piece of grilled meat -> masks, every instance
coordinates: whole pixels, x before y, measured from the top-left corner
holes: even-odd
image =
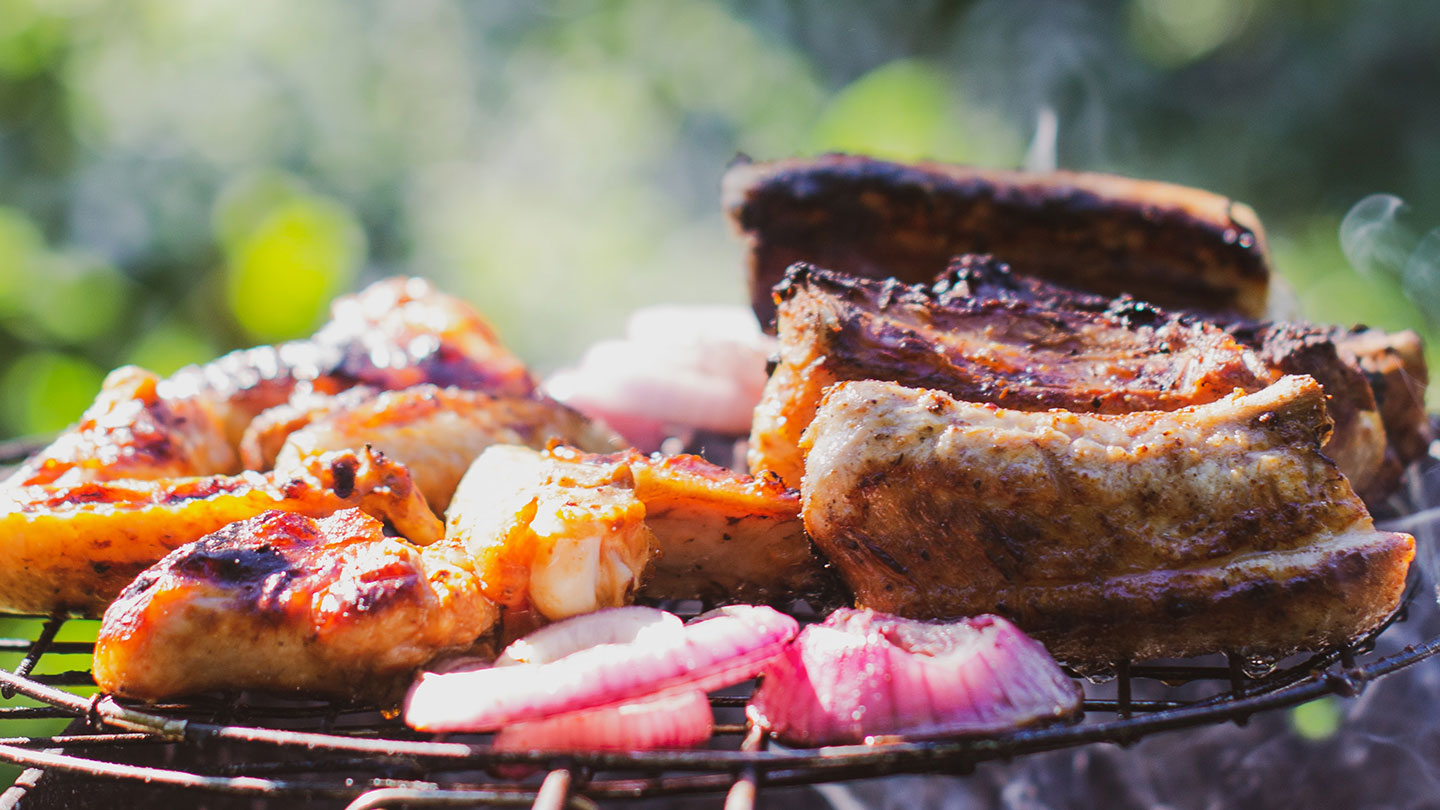
[[[536,384],[520,361],[499,343],[491,327],[466,303],[442,294],[422,279],[392,278],[335,301],[331,320],[309,340],[237,351],[203,365],[186,367],[165,380],[132,366],[112,372],[96,402],[76,425],[24,464],[5,482],[5,486],[62,485],[129,479],[145,480],[234,473],[240,469],[236,449],[247,426],[258,413],[286,402],[299,390],[333,393],[358,385],[394,390],[424,383],[485,391],[500,396],[529,396]]]
[[[812,554],[800,520],[798,494],[771,478],[756,479],[715,466],[695,456],[644,456],[635,451],[598,455],[558,446],[542,452],[513,446],[493,446],[483,453],[463,479],[447,514],[447,535],[464,543],[476,560],[490,597],[511,612],[535,612],[546,621],[627,603],[639,587],[652,598],[758,601],[769,598],[786,599],[825,592],[826,574]]]
[[[1050,295],[1056,288],[1013,276],[1004,265],[984,257],[963,257],[942,282],[931,287],[865,279],[804,265],[793,266],[776,290],[780,347],[779,362],[756,409],[748,451],[751,472],[773,471],[791,486],[798,485],[804,462],[797,445],[827,386],[846,380],[879,379],[948,391],[959,398],[1024,410],[1055,408],[1104,413],[1173,409],[1212,401],[1238,388],[1254,392],[1277,376],[1225,331],[1207,323],[1161,313],[1132,300],[1113,311],[1109,300],[1086,295],[1074,301]]]
[[[732,166],[723,182],[723,203],[734,226],[747,243],[752,304],[767,329],[775,312],[769,292],[793,262],[806,262],[860,276],[927,284],[956,254],[993,252],[1021,272],[1110,296],[1126,293],[1165,306],[1260,317],[1265,313],[1270,269],[1264,234],[1250,207],[1198,189],[1108,175],[1070,172],[1030,173],[927,163],[906,165],[857,156],[830,155]]]
[[[1323,384],[1335,428],[1324,448],[1367,500],[1377,502],[1392,491],[1402,471],[1428,444],[1412,438],[1417,425],[1429,425],[1423,409],[1423,392],[1399,391],[1388,406],[1399,440],[1391,441],[1388,421],[1372,390],[1375,378],[1351,349],[1356,332],[1304,324],[1231,322],[1222,328],[1190,313],[1172,313],[1125,296],[1109,299],[1011,273],[1006,265],[984,256],[962,256],[928,288],[856,278],[804,266],[796,267],[778,289],[781,358],[757,410],[750,446],[751,470],[772,469],[788,480],[801,469],[797,443],[826,386],[839,380],[882,379],[947,391],[960,398],[1023,410],[1058,407],[1077,412],[1120,413],[1135,410],[1168,410],[1211,401],[1237,388],[1252,392],[1285,374],[1309,374]],[[1402,367],[1399,350],[1370,349],[1377,366],[1387,361],[1393,378]],[[1393,345],[1408,346],[1403,333],[1393,336]]]
[[[273,465],[297,467],[304,459],[334,450],[371,445],[408,467],[428,503],[438,512],[445,510],[464,472],[486,447],[496,444],[518,444],[540,449],[553,439],[592,452],[615,451],[625,446],[616,434],[566,406],[537,394],[527,397],[497,397],[482,392],[426,385],[381,392],[363,387],[326,397],[304,396],[301,401],[264,412],[249,426],[240,446],[246,468],[266,470]]]
[[[1071,662],[1198,655],[1218,651],[1273,655],[1345,642],[1377,626],[1397,608],[1415,546],[1412,536],[1376,531],[1362,502],[1320,447],[1330,427],[1321,387],[1308,377],[1287,377],[1261,391],[1171,412],[1089,415],[1057,411],[1030,413],[959,401],[946,394],[875,381],[845,383],[832,388],[805,436],[808,453],[802,492],[806,530],[853,590],[860,605],[916,618],[948,618],[994,612],[1008,617]]]
[[[215,690],[255,689],[388,701],[397,699],[417,669],[440,654],[468,651],[487,640],[499,610],[482,595],[479,581],[464,559],[443,543],[421,548],[401,537],[388,536],[379,520],[352,508],[318,519],[294,513],[270,512],[232,524],[172,552],[137,577],[105,613],[95,648],[93,672],[97,685],[106,693],[151,701]]]
[[[296,468],[283,468],[264,476],[250,471],[235,475],[143,481],[101,481],[64,486],[8,487],[0,491],[0,611],[40,614],[67,610],[95,617],[140,572],[174,549],[229,524],[274,509],[319,516],[355,506],[390,523],[418,543],[434,542],[443,535],[443,527],[412,484],[408,470],[369,448],[310,457]]]

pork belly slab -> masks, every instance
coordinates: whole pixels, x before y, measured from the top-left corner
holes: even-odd
[[[1409,375],[1400,349],[1408,345],[1406,333],[1369,339],[1368,362],[1390,376],[1373,374],[1351,347],[1362,332],[1301,324],[1232,322],[1223,327],[1188,313],[1172,313],[1126,296],[1111,299],[1012,274],[1007,265],[986,256],[961,256],[929,286],[857,278],[804,265],[793,267],[777,290],[780,359],[755,412],[748,459],[752,472],[769,469],[793,484],[803,465],[797,443],[828,385],[845,380],[879,379],[946,391],[961,399],[1029,411],[1058,408],[1091,414],[1173,409],[1210,402],[1235,390],[1254,392],[1286,374],[1309,374],[1321,382],[1335,427],[1324,449],[1364,498],[1378,500],[1392,491],[1404,466],[1417,458],[1428,443],[1417,439],[1417,426],[1429,426],[1423,408],[1423,383],[1405,386],[1424,374],[1423,358]],[[1377,401],[1376,385],[1395,390],[1383,409]]]
[[[1272,655],[1348,641],[1377,626],[1397,608],[1416,545],[1409,535],[1378,531],[1351,486],[1319,448],[1330,427],[1321,387],[1308,377],[1288,376],[1265,389],[1175,411],[1108,415],[1019,411],[959,401],[945,393],[868,380],[833,387],[803,439],[808,452],[802,495],[804,522],[811,537],[853,590],[859,605],[914,618],[951,618],[990,612],[1009,617],[1062,659],[1076,662],[1187,656],[1222,651]]]
[[[1111,296],[1124,293],[1165,306],[1260,317],[1265,313],[1270,271],[1265,239],[1258,219],[1250,207],[1199,189],[1101,174],[1070,172],[1030,173],[928,163],[905,165],[858,156],[832,155],[760,163],[740,162],[723,179],[723,203],[734,226],[748,244],[752,304],[767,328],[775,311],[769,292],[793,262],[809,262],[859,276],[927,284],[955,254],[995,253],[1023,273]]]
[[[1013,276],[1005,265],[984,257],[962,257],[948,280],[931,287],[865,279],[805,265],[794,266],[777,289],[780,358],[755,412],[748,459],[752,474],[769,469],[793,486],[799,481],[804,461],[797,445],[827,386],[845,380],[879,379],[944,390],[963,400],[994,403],[1019,410],[1061,409],[1107,413],[1173,409],[1212,401],[1235,390],[1258,391],[1277,376],[1246,348],[1219,327],[1155,311],[1137,302],[1119,311],[1109,311],[1110,300],[1071,294],[1057,301],[1054,287],[1039,288]]]

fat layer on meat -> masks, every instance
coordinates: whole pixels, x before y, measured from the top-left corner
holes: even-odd
[[[946,393],[872,381],[844,383],[831,390],[804,437],[808,453],[802,493],[806,529],[864,606],[916,618],[949,618],[993,612],[1009,617],[1064,660],[1088,661],[1194,655],[1218,651],[1276,654],[1346,642],[1375,627],[1397,608],[1415,545],[1410,535],[1376,531],[1363,504],[1320,447],[1330,428],[1321,387],[1308,377],[1287,377],[1262,391],[1175,411],[1093,416],[1059,411],[1029,413],[958,401]]]

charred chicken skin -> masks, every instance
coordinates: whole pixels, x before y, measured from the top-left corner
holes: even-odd
[[[426,385],[379,393],[362,387],[331,397],[308,397],[299,407],[288,405],[261,414],[247,431],[240,447],[247,468],[265,470],[274,465],[295,467],[305,459],[334,450],[370,444],[409,468],[426,499],[437,511],[444,511],[468,466],[487,447],[497,444],[517,444],[540,449],[553,439],[592,452],[616,451],[623,446],[617,435],[562,404],[536,395],[525,397],[499,397],[480,392]]]
[[[311,340],[238,351],[205,365],[184,368],[166,380],[131,366],[112,372],[96,402],[75,426],[27,462],[5,482],[9,487],[136,479],[144,480],[234,473],[240,469],[237,449],[247,425],[262,411],[283,404],[299,391],[333,393],[358,385],[389,390],[425,383],[479,390],[502,396],[529,396],[535,384],[521,362],[499,343],[491,329],[470,306],[440,293],[424,280],[395,278],[376,283],[360,293],[336,299],[331,320]]]
[[[358,451],[340,451],[305,459],[301,466],[264,475],[248,471],[236,475],[168,479],[160,481],[108,481],[62,486],[6,488],[0,501],[0,610],[25,613],[68,611],[97,616],[133,577],[170,551],[233,522],[276,509],[319,517],[347,507],[357,507],[386,521],[417,542],[430,544],[443,536],[443,526],[411,482],[409,471],[368,447]]]
[[[1174,411],[1108,415],[1018,411],[959,401],[945,393],[874,381],[844,383],[831,389],[805,436],[804,520],[810,535],[853,590],[860,605],[915,618],[949,618],[992,612],[1009,617],[1062,659],[1078,662],[1187,656],[1222,651],[1274,655],[1346,642],[1379,625],[1398,606],[1415,546],[1411,536],[1378,531],[1351,486],[1319,448],[1330,428],[1321,387],[1308,377],[1287,377],[1261,391]]]
[[[1108,175],[1072,172],[1030,173],[928,163],[905,165],[858,156],[833,155],[760,163],[742,162],[732,167],[723,181],[723,204],[735,228],[747,244],[752,304],[767,328],[776,312],[769,293],[791,264],[803,261],[861,277],[927,284],[956,254],[994,253],[1012,264],[1017,272],[1110,296],[1125,293],[1164,306],[1260,317],[1265,313],[1270,271],[1265,239],[1258,219],[1248,206],[1198,189]]]
[[[482,595],[479,579],[442,544],[423,547],[385,533],[380,520],[352,508],[319,519],[275,510],[232,524],[172,552],[137,577],[105,613],[95,651],[93,671],[97,685],[105,692],[149,701],[221,689],[253,688],[385,701],[395,701],[418,668],[441,654],[471,651],[487,642],[499,610]]]

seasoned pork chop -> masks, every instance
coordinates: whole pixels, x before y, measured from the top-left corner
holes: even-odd
[[[1270,269],[1264,234],[1250,207],[1198,189],[1108,175],[1072,172],[1028,173],[926,163],[905,165],[858,156],[830,155],[733,166],[724,178],[724,207],[749,248],[750,287],[755,311],[767,329],[775,312],[769,293],[793,262],[806,262],[865,277],[927,284],[956,254],[993,253],[1013,265],[1017,271],[1110,296],[1126,293],[1165,306],[1259,317],[1265,313]]]
[[[879,379],[944,390],[963,400],[987,402],[1022,410],[1053,408],[1104,413],[1173,409],[1215,400],[1237,388],[1254,392],[1277,376],[1226,332],[1210,324],[1161,313],[1132,300],[1113,312],[1107,299],[1053,301],[988,257],[963,257],[943,282],[932,287],[862,279],[805,265],[793,267],[777,290],[780,359],[755,412],[748,459],[752,473],[770,469],[792,486],[798,483],[803,461],[797,445],[827,386],[846,380]]]
[[[0,499],[0,610],[41,614],[62,610],[97,615],[140,572],[174,549],[231,523],[275,509],[320,517],[344,508],[357,507],[390,523],[418,543],[434,542],[443,535],[443,527],[412,484],[408,471],[368,447],[358,451],[343,451],[309,458],[299,467],[278,470],[268,475],[246,472],[235,475],[143,481],[96,482],[66,486],[5,488]]]
[[[1379,531],[1346,480],[1319,448],[1329,429],[1321,387],[1308,377],[1286,377],[1266,389],[1172,412],[1094,415],[1057,411],[1029,413],[958,401],[945,393],[874,381],[845,383],[831,390],[804,438],[808,451],[802,495],[806,528],[864,606],[917,618],[949,618],[992,612],[1008,616],[1063,660],[1090,661],[1194,655],[1218,651],[1275,654],[1345,642],[1375,627],[1397,608],[1415,546],[1411,536]]]
[[[255,689],[383,700],[396,699],[419,667],[442,653],[467,651],[486,640],[499,612],[481,593],[479,581],[444,543],[423,548],[384,533],[381,521],[352,508],[318,520],[295,513],[269,512],[228,526],[173,551],[131,583],[105,613],[95,650],[93,671],[97,685],[107,693],[152,701],[214,690]]]

